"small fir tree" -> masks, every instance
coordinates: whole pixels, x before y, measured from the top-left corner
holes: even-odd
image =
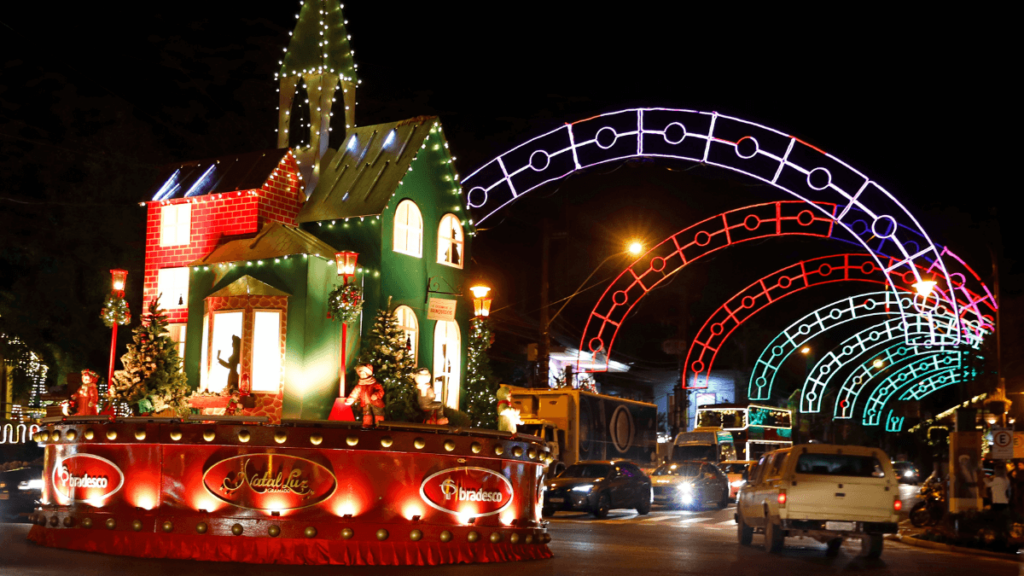
[[[133,343],[127,345],[128,352],[121,357],[124,369],[115,372],[109,391],[110,400],[127,403],[135,414],[160,413],[170,408],[179,416],[189,415],[190,409],[187,398],[191,391],[182,368],[176,345],[169,337],[167,328],[168,322],[158,303],[159,295],[151,303],[139,326],[133,329]]]
[[[385,390],[385,419],[391,421],[411,421],[419,417],[418,394],[412,374],[416,367],[414,359],[407,348],[405,334],[398,324],[397,316],[391,311],[385,309],[377,312],[372,329],[363,344],[358,363],[368,363],[374,367],[374,377]]]
[[[478,318],[471,322],[470,339],[467,354],[466,399],[466,408],[474,427],[489,428],[497,428],[497,396],[498,382],[492,370],[487,352],[492,344],[492,332],[486,319]]]

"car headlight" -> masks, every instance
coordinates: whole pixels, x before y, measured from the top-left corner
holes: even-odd
[[[593,484],[584,484],[571,488],[571,491],[576,492],[589,492],[593,489]]]
[[[913,471],[907,471],[905,472],[904,473],[904,477],[913,477]]]
[[[691,483],[682,483],[678,485],[677,490],[682,493],[691,493],[694,489],[694,485]]]
[[[39,479],[23,480],[18,485],[18,489],[23,491],[32,490],[43,490],[43,481],[40,477]]]
[[[746,482],[743,480],[737,480],[730,483],[730,486],[736,488],[742,487]]]

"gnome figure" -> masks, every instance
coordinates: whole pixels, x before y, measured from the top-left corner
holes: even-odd
[[[99,403],[97,383],[98,379],[98,375],[90,370],[83,370],[81,374],[82,385],[71,397],[75,407],[75,415],[84,416],[94,416],[98,414]]]
[[[358,401],[363,411],[363,426],[372,427],[379,422],[383,422],[384,410],[384,389],[373,377],[373,367],[369,364],[361,364],[354,369],[359,379],[344,403],[351,406]]]
[[[499,387],[497,394],[498,402],[497,408],[498,416],[498,430],[515,434],[517,430],[517,425],[521,423],[520,415],[520,411],[512,407],[512,392],[510,387],[504,384]]]
[[[424,419],[424,423],[429,424],[444,425],[448,424],[448,420],[443,414],[443,406],[441,402],[435,400],[436,394],[432,385],[432,377],[430,371],[426,368],[421,368],[415,372],[414,379],[419,390],[418,403],[419,407],[425,414]]]

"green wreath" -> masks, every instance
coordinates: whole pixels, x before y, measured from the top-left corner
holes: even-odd
[[[130,323],[131,317],[128,304],[124,297],[119,296],[115,294],[110,294],[107,297],[100,316],[106,326],[110,329],[115,324],[126,325]]]
[[[328,298],[328,318],[345,323],[358,319],[363,307],[363,294],[361,288],[354,284],[337,286],[330,294]]]

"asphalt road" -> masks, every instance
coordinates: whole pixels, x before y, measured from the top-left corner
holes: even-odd
[[[558,575],[685,574],[728,576],[832,574],[851,571],[895,575],[959,575],[998,576],[1022,573],[1020,562],[921,549],[889,541],[880,560],[867,560],[859,555],[859,542],[846,544],[837,558],[825,558],[825,546],[809,539],[788,538],[783,553],[771,556],[763,550],[763,537],[757,534],[751,547],[738,546],[732,506],[723,510],[687,511],[657,509],[645,517],[626,510],[614,510],[606,520],[596,520],[582,513],[558,513],[550,522],[554,559],[524,563],[467,565],[419,568],[277,566],[134,559],[41,548],[25,541],[29,525],[0,524],[0,575],[19,576],[143,574],[147,576],[216,575],[292,575],[313,576],[344,573],[353,575],[410,574],[496,576],[502,574]]]

